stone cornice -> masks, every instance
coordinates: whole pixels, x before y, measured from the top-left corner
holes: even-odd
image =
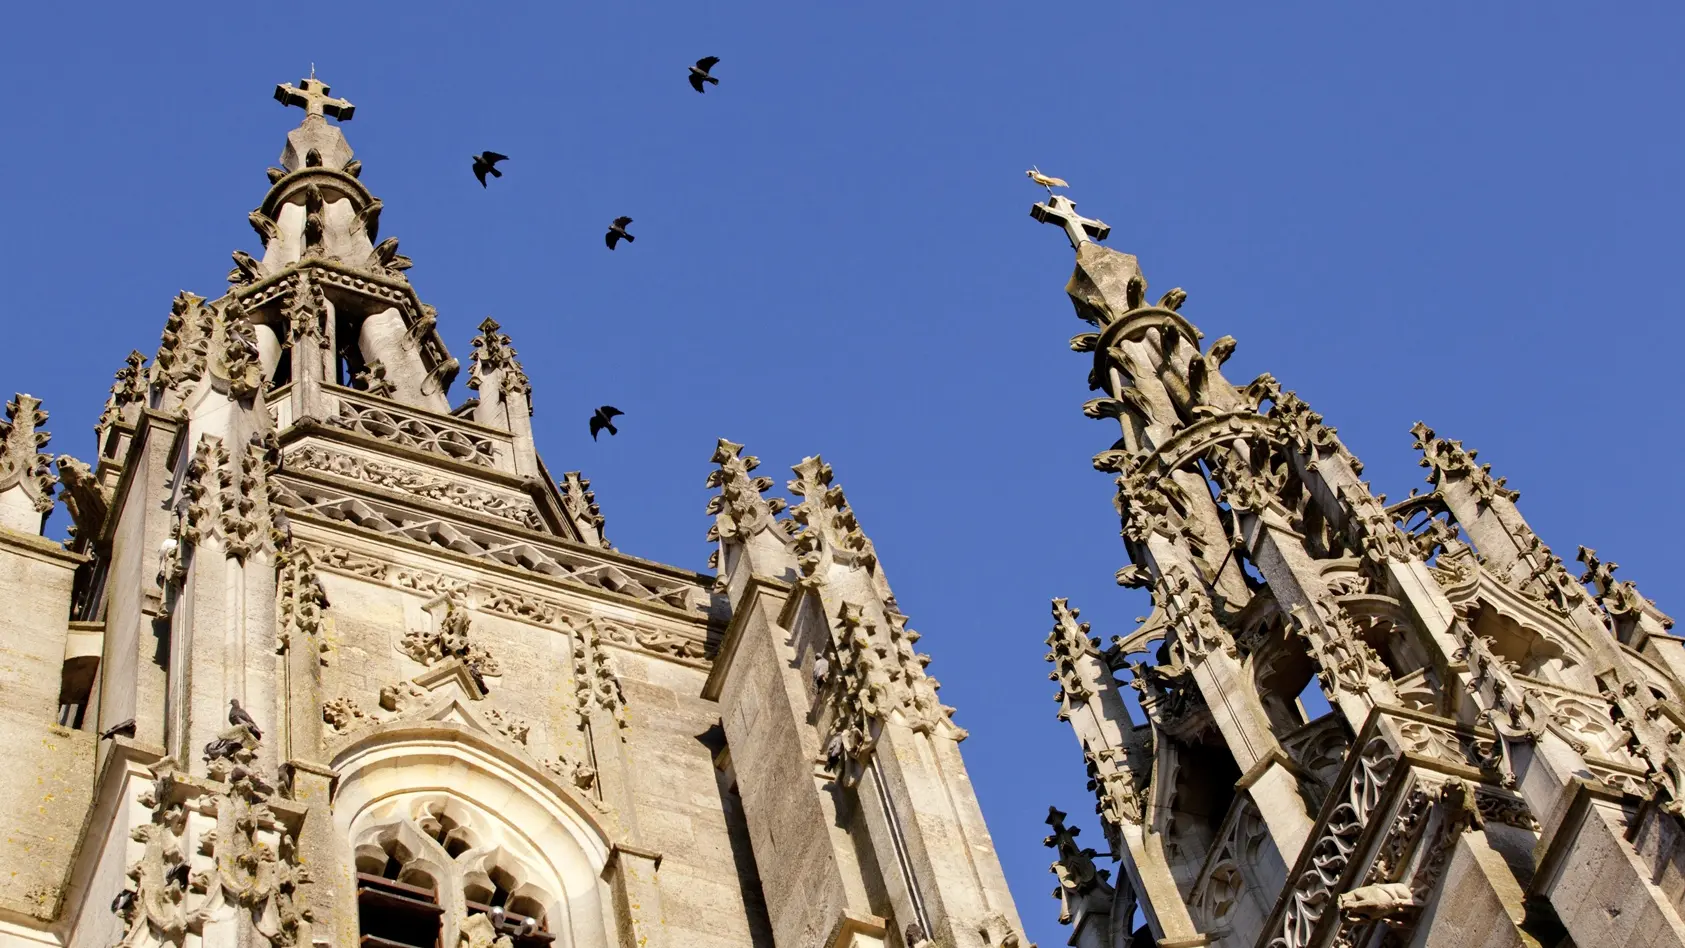
[[[570,537],[534,530],[511,521],[487,515],[477,515],[461,507],[420,504],[420,509],[435,512],[447,510],[454,516],[460,513],[477,527],[509,535],[510,539],[541,545],[557,546],[571,554],[641,572],[651,573],[673,581],[693,585],[706,592],[713,582],[714,577],[578,541]],[[288,479],[340,489],[354,484],[360,489],[372,488],[370,484],[310,471],[294,471],[283,468],[277,475],[283,482]],[[367,490],[372,499],[404,506],[416,501],[415,495]],[[527,480],[504,474],[497,482],[524,489],[528,484]],[[364,447],[372,447],[367,443],[346,441]],[[387,536],[373,531],[367,536]],[[374,441],[372,445],[385,446],[384,442]],[[474,562],[486,562],[475,557]]]
[[[341,189],[361,201],[356,205],[359,210],[374,200],[372,193],[358,179],[343,171],[319,166],[301,168],[289,173],[275,182],[266,194],[259,208],[264,215],[273,219],[277,210],[294,194],[308,187],[315,178],[331,187]]]
[[[72,569],[89,559],[87,555],[69,550],[60,543],[35,534],[24,533],[0,525],[0,550]]]
[[[646,611],[672,621],[699,627],[704,638],[711,622],[707,613],[685,611],[658,601],[641,599],[531,571],[404,537],[370,531],[319,516],[307,510],[288,510],[288,517],[297,525],[306,525],[328,534],[340,534],[414,553],[460,567],[472,572],[481,572],[548,590],[600,601],[615,607]],[[338,571],[331,563],[317,563],[316,568]]]

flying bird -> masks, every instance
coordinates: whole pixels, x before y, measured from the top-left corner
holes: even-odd
[[[483,188],[487,185],[486,176],[488,172],[494,177],[501,177],[502,173],[494,167],[497,162],[507,160],[507,156],[491,151],[487,151],[473,157],[473,172]]]
[[[1048,176],[1040,172],[1036,167],[1032,165],[1032,169],[1025,171],[1026,175],[1037,184],[1047,188],[1051,196],[1054,187],[1064,188],[1069,187],[1068,182],[1061,178]]]
[[[605,236],[606,244],[610,250],[614,250],[618,241],[623,238],[629,242],[635,242],[635,237],[626,231],[625,227],[633,221],[630,217],[622,216],[614,220]]]
[[[131,717],[107,729],[100,734],[100,741],[111,739],[117,736],[133,737],[136,732],[136,719]]]
[[[698,93],[704,93],[704,83],[718,85],[720,80],[710,75],[709,70],[720,61],[718,57],[709,56],[698,60],[696,64],[689,68],[689,82]]]
[[[253,737],[258,740],[262,740],[262,732],[254,720],[241,706],[237,699],[231,699],[228,717],[228,724],[235,726],[245,725],[251,732]]]
[[[589,424],[590,431],[593,441],[597,440],[599,432],[605,429],[612,435],[617,435],[617,428],[611,423],[611,418],[624,414],[619,410],[607,404],[598,408],[590,419]]]

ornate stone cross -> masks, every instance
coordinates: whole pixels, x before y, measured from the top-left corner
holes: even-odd
[[[305,109],[308,116],[333,116],[341,122],[348,121],[353,117],[354,105],[345,99],[329,97],[330,87],[326,83],[316,79],[313,74],[311,78],[301,80],[298,89],[290,84],[279,84],[275,91],[275,99],[285,106],[297,106]]]
[[[1076,212],[1074,203],[1064,196],[1055,194],[1050,196],[1047,202],[1034,204],[1030,215],[1039,222],[1055,224],[1063,228],[1074,250],[1084,241],[1103,241],[1109,234],[1109,226],[1098,220],[1084,218]]]

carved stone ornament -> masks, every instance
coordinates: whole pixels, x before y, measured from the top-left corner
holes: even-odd
[[[51,512],[54,505],[53,493],[59,478],[52,472],[52,457],[41,451],[50,441],[50,434],[40,428],[48,419],[48,414],[40,409],[41,401],[29,395],[18,393],[6,406],[6,420],[0,423],[0,494],[15,489],[20,489],[35,509],[43,514]]]
[[[1064,825],[1066,814],[1051,806],[1046,821],[1052,832],[1044,838],[1044,846],[1055,849],[1058,857],[1049,867],[1059,882],[1053,894],[1060,902],[1061,908],[1059,920],[1062,925],[1073,922],[1075,905],[1099,894],[1104,904],[1109,904],[1113,893],[1109,880],[1109,872],[1096,866],[1093,860],[1099,855],[1096,850],[1079,846],[1076,839],[1081,829]]]
[[[128,355],[124,367],[118,370],[107,401],[96,427],[96,431],[102,439],[105,431],[114,424],[121,423],[134,424],[147,400],[149,384],[145,367],[146,356],[137,349]]]
[[[608,549],[613,548],[605,533],[605,519],[596,501],[595,494],[590,489],[590,481],[582,476],[580,471],[564,472],[564,480],[560,488],[562,503],[565,511],[578,528],[584,541]]]
[[[498,392],[504,396],[517,392],[529,400],[529,414],[531,409],[532,386],[518,359],[510,337],[500,332],[500,324],[488,317],[479,325],[480,333],[473,339],[468,388],[480,392],[485,380],[495,374],[498,379]]]
[[[498,734],[511,742],[525,746],[530,734],[531,726],[524,718],[511,714],[506,714],[498,709],[492,709],[483,715],[487,722]]]
[[[450,658],[459,658],[475,676],[496,676],[502,674],[499,663],[483,645],[471,641],[469,636],[472,620],[467,608],[451,598],[446,598],[444,613],[428,628],[408,631],[397,647],[407,657],[427,667]]]
[[[382,361],[377,358],[368,362],[364,368],[355,375],[354,380],[360,389],[378,397],[391,397],[396,390],[396,386],[387,376],[387,371]]]
[[[711,542],[744,540],[761,530],[774,528],[776,515],[787,503],[781,498],[762,498],[762,494],[773,486],[773,480],[767,476],[751,477],[750,473],[759,466],[759,458],[741,456],[742,445],[720,438],[711,460],[719,468],[709,473],[706,484],[710,488],[718,488],[720,493],[709,499],[706,512],[716,518],[706,537]],[[719,567],[716,550],[710,561],[710,566]]]
[[[1077,623],[1081,611],[1069,606],[1067,599],[1057,598],[1052,600],[1053,628],[1046,640],[1050,649],[1045,658],[1055,667],[1048,677],[1060,686],[1054,698],[1062,704],[1058,716],[1060,720],[1068,720],[1071,707],[1082,704],[1094,695],[1094,690],[1080,663],[1082,659],[1093,655],[1097,650],[1095,642],[1089,637],[1090,623]]]
[[[1170,651],[1179,664],[1197,664],[1217,649],[1238,658],[1238,649],[1232,636],[1216,619],[1211,600],[1203,584],[1194,580],[1180,565],[1171,564],[1154,587],[1154,602],[1164,610],[1176,630]]]
[[[322,711],[323,721],[337,733],[344,733],[361,728],[367,723],[372,723],[367,714],[353,697],[339,697],[324,703]]]
[[[1460,441],[1439,438],[1433,430],[1421,422],[1416,422],[1410,430],[1416,439],[1414,446],[1424,453],[1419,466],[1431,469],[1427,479],[1430,485],[1449,480],[1467,480],[1479,498],[1488,504],[1500,498],[1512,502],[1520,498],[1519,492],[1506,488],[1504,478],[1495,478],[1490,474],[1491,464],[1476,464],[1477,451],[1466,450]]]
[[[589,719],[600,713],[609,715],[621,729],[628,726],[625,711],[625,699],[616,670],[602,645],[603,634],[598,621],[591,621],[572,628],[573,650],[572,660],[576,708],[582,719]]]
[[[136,826],[130,837],[142,846],[141,857],[128,867],[129,885],[113,900],[112,909],[122,920],[126,931],[119,944],[125,948],[149,948],[162,944],[180,944],[188,936],[201,937],[206,923],[228,917],[231,906],[259,943],[284,948],[310,944],[311,912],[301,904],[298,888],[311,881],[299,858],[292,836],[267,805],[276,789],[260,776],[255,765],[257,742],[249,727],[241,725],[224,732],[214,743],[208,770],[210,783],[182,780],[168,758],[154,767],[154,783],[137,801],[150,812],[149,822]]]
[[[293,470],[314,470],[356,480],[510,521],[531,528],[538,528],[542,522],[536,509],[529,501],[496,493],[456,481],[432,476],[393,464],[336,452],[314,445],[308,445],[286,456],[286,465]]]
[[[787,489],[803,500],[791,509],[792,518],[802,528],[794,534],[796,554],[802,582],[824,583],[825,572],[832,563],[871,570],[876,564],[875,550],[860,528],[840,486],[832,485],[832,468],[817,456],[805,459],[793,468],[797,478],[788,482]]]
[[[204,374],[209,354],[214,324],[212,313],[204,304],[204,297],[181,291],[174,299],[151,370],[152,383],[177,393]]]
[[[1384,738],[1370,739],[1360,752],[1356,767],[1321,835],[1312,840],[1308,865],[1297,877],[1290,879],[1285,893],[1286,907],[1281,916],[1279,932],[1266,943],[1266,948],[1307,948],[1319,921],[1332,902],[1332,890],[1341,879],[1399,758]]]

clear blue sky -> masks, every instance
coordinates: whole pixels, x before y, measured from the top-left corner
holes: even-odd
[[[702,569],[706,462],[717,435],[745,442],[780,481],[805,453],[832,461],[965,726],[968,763],[1033,941],[1060,945],[1041,819],[1056,802],[1102,844],[1075,741],[1054,715],[1042,656],[1050,596],[1070,596],[1105,637],[1127,632],[1146,601],[1110,579],[1124,559],[1107,481],[1087,461],[1114,436],[1080,414],[1087,365],[1065,343],[1080,328],[1062,291],[1072,260],[1062,235],[1027,218],[1039,192],[1021,174],[1032,163],[1070,180],[1081,211],[1111,223],[1110,246],[1139,254],[1155,293],[1179,284],[1191,294],[1183,311],[1209,334],[1238,336],[1233,378],[1268,370],[1330,418],[1382,489],[1398,497],[1422,480],[1406,429],[1419,418],[1474,447],[1522,492],[1523,512],[1566,559],[1581,542],[1617,560],[1664,609],[1685,612],[1667,550],[1685,526],[1677,501],[1682,139],[1681,8],[1676,4],[1091,4],[564,4],[240,5],[20,5],[0,39],[8,104],[0,197],[0,388],[44,398],[57,451],[91,454],[91,424],[128,349],[153,352],[174,292],[221,293],[231,249],[257,249],[245,218],[298,115],[270,99],[274,84],[317,71],[358,108],[346,129],[422,297],[439,307],[442,333],[465,362],[474,326],[488,313],[506,325],[534,381],[539,446],[552,470],[584,469],[622,550]],[[592,444],[585,418],[602,401],[626,409],[621,436]],[[467,157],[486,148],[510,154],[506,177],[481,190]],[[722,85],[699,97],[684,82],[687,62],[717,54]],[[605,250],[604,225],[620,213],[635,217],[636,246]]]

